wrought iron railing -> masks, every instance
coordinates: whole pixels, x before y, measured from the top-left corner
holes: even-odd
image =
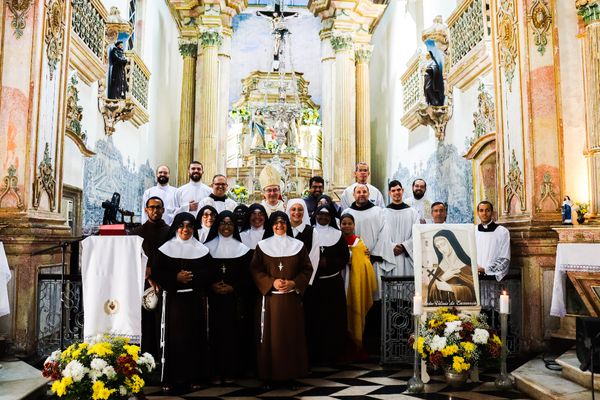
[[[72,29],[79,37],[100,60],[104,60],[104,52],[106,48],[105,41],[105,36],[106,22],[102,12],[106,11],[100,8],[102,5],[96,1],[86,0],[72,0]]]
[[[382,313],[381,364],[407,364],[412,363],[414,355],[413,349],[408,344],[408,340],[414,329],[411,317],[412,313],[414,290],[414,277],[382,277]],[[521,346],[522,322],[521,306],[522,302],[521,291],[521,277],[517,275],[508,275],[499,283],[493,276],[484,276],[479,279],[480,291],[480,297],[482,309],[481,313],[486,315],[491,328],[500,331],[499,305],[499,297],[502,291],[506,290],[511,296],[511,308],[508,320],[509,329],[506,343],[509,353],[509,357],[515,357],[519,355]]]
[[[148,69],[136,52],[132,51],[126,53],[129,60],[129,64],[127,69],[128,73],[127,80],[128,78],[128,94],[138,102],[140,106],[147,110],[148,104],[148,90],[150,74]]]
[[[64,275],[64,279],[58,274],[38,274],[37,304],[37,327],[36,331],[37,345],[37,354],[41,357],[49,355],[53,351],[61,348],[61,338],[63,348],[83,338],[83,319],[82,284],[80,275]]]

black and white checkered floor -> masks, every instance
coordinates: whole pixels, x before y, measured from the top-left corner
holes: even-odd
[[[443,375],[434,375],[425,387],[425,392],[417,395],[405,393],[408,379],[412,376],[412,369],[388,369],[375,364],[352,364],[338,369],[328,368],[314,368],[308,378],[295,380],[295,389],[275,389],[265,390],[257,380],[239,380],[234,384],[219,386],[209,386],[196,391],[176,396],[164,396],[158,387],[146,387],[145,392],[148,399],[170,400],[175,399],[267,399],[290,398],[315,400],[326,399],[392,399],[397,400],[418,398],[422,399],[441,400],[452,399],[478,400],[529,399],[517,391],[503,392],[497,390],[494,386],[495,375],[482,373],[479,383],[467,383],[460,392],[446,386]]]

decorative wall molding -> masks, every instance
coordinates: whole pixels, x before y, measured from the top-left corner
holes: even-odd
[[[74,73],[67,87],[66,116],[66,126],[65,133],[77,146],[82,154],[87,157],[93,156],[95,153],[87,148],[86,143],[87,136],[81,125],[81,121],[83,117],[83,107],[79,106],[79,92],[77,88],[78,81],[76,72]]]
[[[578,11],[578,15],[581,16],[586,26],[587,25],[594,22],[600,21],[600,1],[596,0],[576,0],[575,5]]]
[[[106,92],[103,80],[98,82],[98,94],[99,102],[98,104],[99,110],[103,117],[105,128],[105,134],[109,136],[115,132],[115,126],[117,122],[131,120],[134,113],[134,105],[130,100],[124,99],[110,99],[106,98]]]
[[[65,0],[50,0],[46,9],[46,31],[44,37],[46,45],[46,52],[48,61],[50,76],[51,80],[57,65],[61,58],[63,50],[63,45],[64,29],[65,25],[64,21],[65,17]]]
[[[504,72],[506,80],[509,86],[509,90],[512,91],[512,83],[516,67],[516,62],[518,55],[517,47],[518,36],[515,0],[499,0],[499,8],[497,14],[498,26],[497,39],[497,43],[499,50],[499,63],[500,67]]]
[[[493,95],[487,91],[484,83],[480,82],[478,89],[478,105],[477,109],[473,114],[473,136],[467,139],[467,146],[469,147],[473,145],[473,143],[483,136],[496,131],[495,118],[495,107]]]
[[[16,202],[16,206],[18,209],[22,209],[24,204],[22,199],[18,191],[18,178],[16,174],[16,168],[11,164],[8,169],[8,175],[3,178],[3,187],[0,193],[0,209],[2,206],[2,204],[6,196],[12,196]]]
[[[517,160],[514,149],[513,148],[511,155],[511,159],[508,173],[505,186],[504,187],[504,197],[505,205],[504,214],[506,215],[510,214],[510,203],[515,196],[519,202],[521,211],[524,212],[526,209],[524,194],[524,183],[522,177],[522,173]]]
[[[542,212],[543,205],[547,200],[551,200],[553,202],[555,211],[560,212],[560,203],[558,199],[558,196],[554,190],[554,185],[552,181],[552,177],[549,172],[544,173],[542,185],[541,187],[540,198],[536,206],[536,212]]]
[[[41,196],[45,191],[48,196],[50,211],[54,211],[56,203],[56,191],[55,189],[56,183],[54,175],[54,170],[50,156],[49,143],[46,141],[43,158],[38,165],[37,177],[36,175],[33,187],[33,198],[32,205],[34,209],[38,209],[41,200]]]
[[[14,29],[17,39],[21,37],[26,26],[26,16],[34,0],[6,0],[6,3],[9,9],[13,16],[11,23],[11,27]]]
[[[340,52],[350,50],[352,49],[353,43],[352,37],[350,33],[343,32],[333,32],[330,41],[334,52]]]
[[[534,0],[530,8],[528,18],[529,21],[533,30],[534,44],[539,47],[537,49],[541,55],[544,55],[548,41],[547,36],[551,27],[552,21],[552,15],[546,0]]]

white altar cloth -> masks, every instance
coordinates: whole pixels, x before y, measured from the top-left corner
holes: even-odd
[[[106,334],[112,337],[128,337],[132,342],[140,343],[141,337],[141,311],[146,259],[142,249],[143,238],[136,236],[90,236],[81,242],[82,274],[84,317],[84,339],[87,340],[99,334]]]
[[[550,314],[551,316],[564,317],[566,314],[566,298],[565,287],[567,278],[566,271],[592,272],[600,274],[600,244],[592,243],[560,243],[557,247],[555,272],[554,279],[552,299]]]

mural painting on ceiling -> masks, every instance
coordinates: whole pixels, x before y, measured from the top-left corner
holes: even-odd
[[[255,70],[270,71],[272,63],[273,39],[271,34],[272,28],[270,21],[262,17],[256,15],[256,11],[269,8],[253,8],[246,9],[246,12],[235,16],[232,23],[233,33],[231,49],[231,67],[229,100],[231,104],[239,98],[242,90],[242,80]],[[290,36],[292,60],[294,71],[303,73],[306,80],[310,82],[309,87],[309,93],[315,103],[321,104],[321,42],[319,36],[321,25],[320,19],[315,17],[305,8],[298,8],[294,7],[286,10],[300,13],[298,17],[285,20],[291,34]],[[285,68],[286,72],[289,66]]]
[[[104,211],[101,205],[103,201],[110,200],[114,192],[120,193],[120,208],[126,210],[135,212],[137,222],[142,211],[141,203],[144,190],[155,184],[154,170],[150,167],[148,160],[136,169],[135,164],[129,158],[125,164],[122,155],[110,136],[106,139],[98,140],[95,145],[96,156],[85,159],[83,193],[83,233],[86,235],[95,233],[102,222]]]
[[[473,200],[471,163],[463,158],[453,144],[446,144],[440,141],[434,153],[430,155],[426,162],[413,165],[412,171],[400,162],[398,168],[392,178],[398,180],[404,185],[406,198],[412,198],[411,184],[414,180],[420,178],[426,180],[427,186],[426,197],[433,202],[438,201],[446,202],[448,206],[447,223],[473,223]]]

